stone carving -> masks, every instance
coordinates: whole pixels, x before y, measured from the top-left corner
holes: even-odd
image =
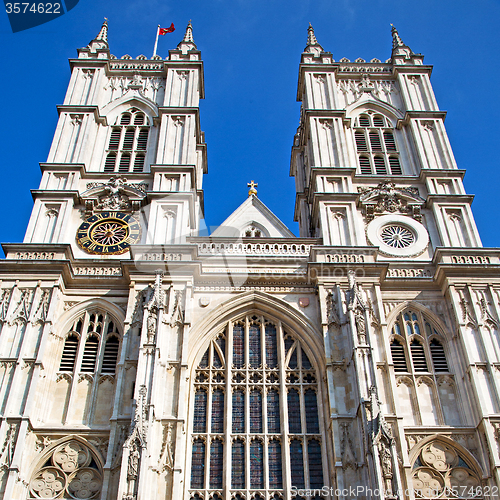
[[[35,445],[35,449],[37,452],[41,452],[46,448],[52,443],[52,438],[49,436],[37,435],[37,440]]]
[[[358,469],[358,465],[356,461],[355,448],[352,441],[350,430],[350,425],[346,422],[342,422],[340,425],[342,438],[341,439],[341,447],[342,465],[343,471],[350,467],[354,470]]]
[[[478,324],[475,318],[473,313],[470,308],[469,303],[464,296],[463,292],[459,292],[461,297],[460,301],[460,305],[462,309],[462,322],[473,327],[473,328],[477,328]]]
[[[130,480],[136,480],[138,476],[140,458],[140,454],[138,445],[137,441],[133,441],[130,448],[128,460],[127,478],[130,482]]]
[[[183,303],[184,293],[182,290],[176,290],[175,293],[173,310],[171,315],[170,324],[172,327],[176,325],[183,325],[184,321],[184,312],[182,304]]]
[[[109,440],[106,438],[95,437],[93,438],[89,438],[89,443],[90,443],[96,448],[97,448],[103,457],[106,462],[107,451],[108,453]]]
[[[327,322],[328,326],[334,326],[339,327],[341,324],[337,311],[337,301],[333,290],[329,290],[327,294],[326,301],[327,318]]]
[[[121,467],[121,459],[123,450],[123,446],[128,434],[129,426],[127,425],[120,425],[116,432],[116,442],[115,449],[111,466],[111,470]]]
[[[147,287],[146,289],[139,291],[136,296],[136,301],[134,309],[131,320],[131,326],[142,325],[144,310],[144,305],[148,291]]]
[[[355,308],[354,315],[356,328],[358,336],[358,340],[360,344],[366,344],[366,328],[364,312],[361,308]]]
[[[387,277],[396,278],[432,278],[433,274],[431,269],[402,268],[397,268],[395,269],[389,269],[387,273]]]
[[[33,324],[40,322],[44,323],[46,321],[49,307],[50,303],[51,293],[51,289],[46,289],[42,291],[37,308],[34,313],[32,319]]]
[[[410,214],[416,221],[421,221],[421,208],[426,201],[418,195],[418,188],[409,187],[399,188],[392,182],[385,181],[372,188],[358,187],[358,191],[360,194],[359,202],[363,209],[367,222],[373,220],[376,214],[381,214],[387,212],[391,213],[398,212],[405,214]]]
[[[158,473],[164,472],[166,470],[173,471],[174,465],[174,458],[172,446],[173,446],[173,437],[174,423],[168,422],[163,428],[163,443],[157,470]]]
[[[154,305],[149,311],[147,319],[147,344],[154,344],[155,340],[157,325],[157,309]]]
[[[17,430],[18,430],[18,424],[9,424],[9,426],[6,434],[5,441],[0,454],[0,468],[8,468],[12,461],[15,446]]]
[[[107,183],[97,182],[86,183],[88,191],[82,194],[82,198],[85,205],[85,216],[90,216],[94,210],[127,210],[138,211],[142,201],[148,188],[148,184],[136,184],[128,183],[127,179],[123,177],[118,176],[116,177],[111,177]]]
[[[488,323],[494,327],[492,328],[498,328],[498,323],[495,318],[494,318],[490,312],[489,308],[489,304],[485,297],[483,293],[481,293],[481,296],[478,304],[480,308],[481,312],[481,320],[486,323]]]
[[[122,271],[120,267],[75,267],[73,270],[75,276],[121,276],[123,275]]]
[[[31,301],[34,294],[34,291],[30,289],[21,290],[21,296],[12,314],[11,320],[8,322],[12,325],[17,322],[25,324],[27,323],[30,311],[31,305]]]
[[[1,294],[0,299],[0,322],[5,322],[7,317],[7,314],[10,302],[11,294],[12,291],[9,289],[4,289]]]

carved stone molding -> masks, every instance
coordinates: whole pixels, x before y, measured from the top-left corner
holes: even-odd
[[[394,213],[398,212],[406,215],[410,215],[417,221],[421,222],[421,208],[426,201],[419,196],[418,188],[410,187],[396,187],[394,182],[385,181],[374,187],[357,187],[360,194],[359,203],[363,209],[367,222],[372,221],[377,214]]]

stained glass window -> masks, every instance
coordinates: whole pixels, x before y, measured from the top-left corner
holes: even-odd
[[[279,398],[279,394],[277,390],[272,390],[268,391],[267,400],[267,406],[268,428],[268,433],[280,433],[280,415]]]
[[[244,361],[244,327],[240,325],[235,325],[233,328],[233,365],[238,368],[243,367]]]
[[[245,401],[244,394],[243,390],[234,390],[232,398],[232,415],[233,419],[232,432],[235,433],[240,433],[244,432]]]
[[[310,439],[308,445],[309,470],[310,482],[310,488],[320,488],[324,485],[323,478],[322,466],[321,447],[319,441],[315,439]]]
[[[195,433],[202,433],[206,432],[206,421],[207,399],[207,392],[201,388],[196,391],[195,397],[194,420],[193,429]]]
[[[250,394],[250,433],[262,433],[262,393],[258,390],[252,390]]]
[[[223,472],[223,442],[219,439],[214,439],[211,444],[210,449],[210,488],[217,489],[222,488]]]
[[[220,389],[216,389],[212,395],[212,418],[211,433],[222,433],[224,429],[224,392]]]
[[[261,365],[261,346],[260,325],[250,325],[249,330],[249,363],[251,367],[257,367]]]
[[[191,488],[198,489],[204,488],[204,481],[205,459],[205,442],[201,439],[196,439],[193,443],[192,454],[191,477]]]
[[[291,484],[297,488],[305,488],[304,473],[304,468],[303,455],[302,444],[300,440],[296,439],[292,439],[290,443],[291,476]]]
[[[258,439],[252,439],[250,447],[250,487],[253,489],[259,489],[264,487],[263,462],[263,446],[262,442]]]
[[[265,334],[266,346],[266,362],[268,367],[273,368],[277,366],[277,359],[278,355],[277,348],[277,341],[276,328],[272,324],[267,324],[265,329],[266,335]]]
[[[295,389],[290,389],[288,392],[288,407],[289,429],[289,433],[301,433],[301,426],[300,407],[299,392]]]
[[[306,419],[307,433],[318,434],[319,432],[319,428],[318,411],[316,393],[313,389],[307,389],[305,392],[305,401]]]
[[[281,445],[279,441],[274,439],[269,442],[268,451],[269,449],[269,484],[270,488],[277,489],[282,488],[282,464],[281,449]]]
[[[243,440],[237,439],[233,442],[232,451],[232,462],[231,466],[232,478],[231,480],[232,488],[245,488],[245,474],[246,470],[245,465],[245,449]]]
[[[210,491],[229,487],[231,500],[238,498],[255,499],[283,498],[285,478],[293,485],[303,488],[318,483],[322,475],[321,443],[323,439],[319,416],[318,399],[321,393],[311,354],[306,354],[302,341],[278,322],[253,313],[226,324],[214,337],[201,357],[193,379],[194,388],[192,425],[193,439],[191,483],[190,499],[197,495],[210,500],[218,492]],[[285,463],[291,464],[292,472],[285,477],[283,469]],[[202,454],[205,461],[205,472],[199,470]],[[285,426],[281,426],[281,415],[287,415]],[[286,437],[286,425],[292,435],[290,441]]]

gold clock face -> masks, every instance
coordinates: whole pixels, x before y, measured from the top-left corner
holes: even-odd
[[[85,251],[92,254],[121,254],[127,252],[131,244],[139,243],[141,235],[141,229],[139,221],[132,215],[121,212],[115,212],[108,211],[95,214],[85,220],[80,226],[77,231],[76,240],[79,246]]]

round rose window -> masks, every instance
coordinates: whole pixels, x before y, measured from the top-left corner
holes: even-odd
[[[427,230],[421,223],[410,217],[393,214],[378,217],[371,221],[366,228],[366,234],[369,243],[378,247],[381,254],[392,257],[407,258],[411,258],[421,255],[426,249],[429,243],[429,238]]]
[[[383,227],[380,234],[380,237],[383,242],[389,246],[395,248],[407,248],[415,242],[415,237],[412,231],[408,228],[404,226],[400,225],[388,225]]]

